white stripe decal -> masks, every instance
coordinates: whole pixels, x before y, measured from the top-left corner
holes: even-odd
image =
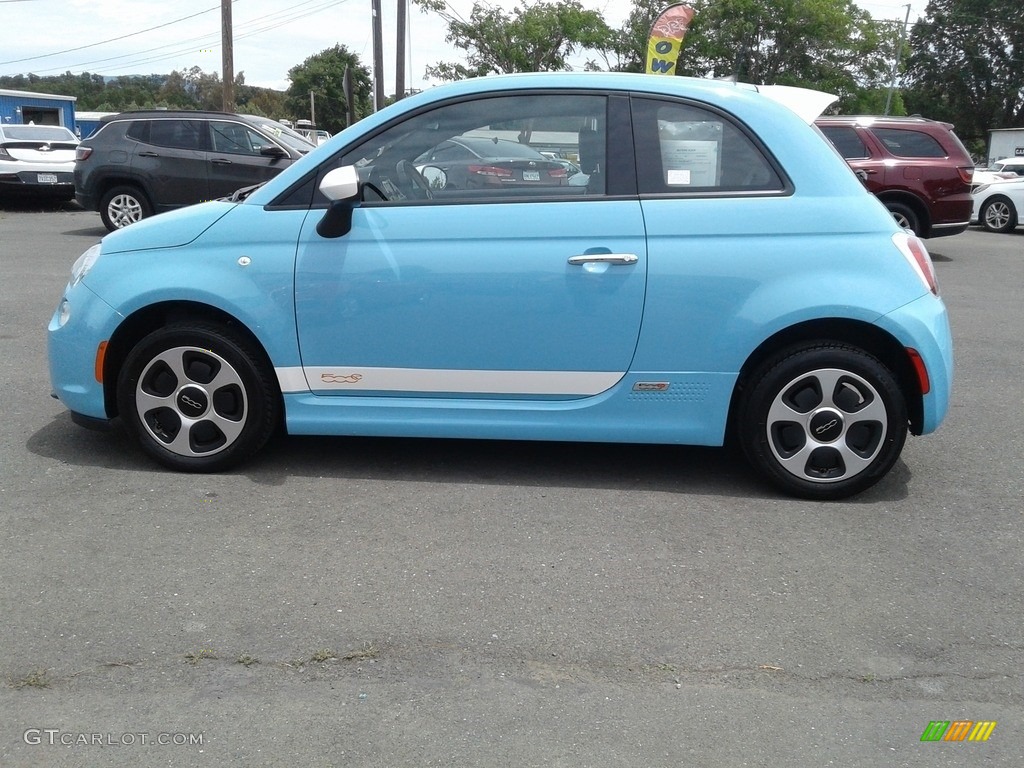
[[[282,393],[308,391],[309,389],[302,367],[294,366],[296,367],[283,367],[275,368],[275,370]]]
[[[625,375],[620,372],[452,370],[395,368],[290,367],[275,369],[283,392],[311,391],[359,391],[531,395],[596,395],[615,385]]]

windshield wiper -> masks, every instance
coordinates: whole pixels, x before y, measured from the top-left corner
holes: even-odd
[[[237,190],[230,196],[222,199],[232,202],[240,202],[245,200],[254,192],[265,184],[265,182],[241,188]]]

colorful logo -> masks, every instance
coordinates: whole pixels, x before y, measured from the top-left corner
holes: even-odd
[[[920,738],[922,742],[948,741],[953,742],[971,741],[976,742],[983,742],[988,740],[997,724],[997,721],[930,721]]]

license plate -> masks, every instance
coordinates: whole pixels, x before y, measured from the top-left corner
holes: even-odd
[[[523,171],[523,181],[540,181],[540,171]]]
[[[38,173],[37,176],[37,182],[41,184],[54,184],[58,183],[58,178],[56,174],[44,173]]]

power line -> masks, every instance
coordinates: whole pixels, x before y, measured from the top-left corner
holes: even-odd
[[[139,53],[125,54],[55,67],[35,70],[32,74],[43,74],[48,72],[69,71],[97,64],[111,64],[101,69],[109,69],[113,66],[129,68],[169,60],[194,51],[196,47],[213,50],[220,47],[220,32],[218,31],[155,47]],[[308,17],[327,9],[344,3],[350,0],[306,0],[287,9],[263,15],[235,25],[235,40],[246,39]],[[118,40],[137,35],[184,20],[178,20],[113,39]],[[73,51],[98,46],[109,40],[68,50]],[[32,58],[43,58],[62,54],[69,51],[63,51]],[[153,56],[155,52],[172,48],[168,53]],[[193,16],[219,9],[218,6]],[[115,65],[110,63],[118,61],[122,63]]]
[[[114,42],[125,39],[170,26],[199,16],[214,10],[220,9],[218,5],[216,7],[204,10],[191,15],[142,30],[101,41],[60,51],[54,53],[44,54],[7,61],[0,61],[0,66],[8,64],[18,63],[51,57],[102,45],[107,43]]]

